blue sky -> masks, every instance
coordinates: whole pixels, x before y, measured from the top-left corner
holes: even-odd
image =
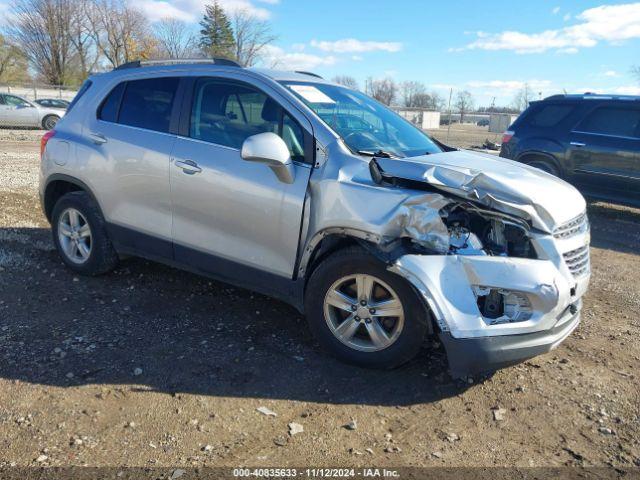
[[[533,90],[544,95],[563,91],[605,91],[640,94],[640,84],[630,72],[632,65],[640,63],[640,5],[598,1],[465,1],[432,2],[408,0],[387,1],[377,0],[326,0],[322,1],[283,0],[268,7],[275,29],[280,35],[278,46],[288,53],[296,49],[326,59],[308,67],[323,75],[348,74],[362,82],[368,76],[391,76],[399,80],[419,80],[445,94],[447,86],[470,90],[477,97],[477,103],[489,104],[495,95],[497,104],[508,104],[524,82],[528,82]],[[369,51],[349,52],[348,45],[341,49],[340,45],[320,44],[350,38],[365,42],[386,42],[380,45],[369,45]],[[523,36],[503,33],[509,31],[527,34]]]
[[[330,0],[219,0],[226,9],[245,9],[270,22],[279,39],[269,50],[266,63],[277,63],[280,68],[311,70],[327,77],[342,74],[354,76],[362,85],[367,77],[391,77],[399,81],[418,80],[443,94],[448,94],[448,88],[471,90],[479,104],[489,104],[494,96],[498,105],[510,104],[517,90],[526,82],[533,91],[544,96],[564,91],[575,92],[589,91],[640,94],[640,83],[631,73],[632,65],[640,65],[640,3],[593,1],[502,0],[433,2],[413,0]],[[208,0],[137,0],[132,3],[144,10],[152,22],[169,15],[196,25]],[[3,6],[9,0],[0,0],[0,16]]]

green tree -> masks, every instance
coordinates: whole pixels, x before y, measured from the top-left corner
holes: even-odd
[[[26,56],[21,52],[19,48],[11,44],[0,34],[0,83],[20,83],[29,80],[28,67],[28,62]]]
[[[200,24],[202,28],[200,32],[201,36],[200,43],[201,48],[206,55],[213,57],[222,57],[231,59],[235,59],[235,50],[236,44],[233,31],[230,20],[224,10],[216,0],[213,3],[205,6],[205,14]]]

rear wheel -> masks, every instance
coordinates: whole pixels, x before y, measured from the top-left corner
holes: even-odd
[[[93,276],[105,273],[116,267],[118,260],[118,256],[107,234],[104,220],[96,203],[86,192],[76,191],[65,194],[56,202],[52,214],[52,231],[54,243],[62,259],[67,266],[80,274]]]
[[[542,160],[535,160],[528,162],[528,165],[539,169],[557,177],[561,176],[557,168],[554,164],[549,161],[540,159]]]
[[[61,118],[55,115],[48,115],[43,119],[42,124],[43,128],[46,130],[52,130],[60,119]]]
[[[324,347],[343,361],[366,367],[383,368],[392,368],[406,362],[416,355],[422,344],[428,329],[428,319],[426,311],[416,293],[404,279],[388,271],[385,265],[360,248],[350,248],[332,255],[323,261],[313,273],[306,290],[305,307],[311,330]]]

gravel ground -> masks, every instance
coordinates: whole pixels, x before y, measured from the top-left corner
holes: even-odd
[[[440,346],[432,340],[412,363],[390,372],[368,371],[340,364],[317,348],[300,315],[284,303],[160,265],[136,259],[125,260],[115,272],[99,278],[80,278],[65,269],[51,246],[49,227],[38,206],[37,188],[39,132],[0,130],[0,466],[236,466],[587,466],[631,467],[640,465],[639,371],[640,289],[640,211],[598,203],[588,206],[592,224],[592,286],[585,300],[583,323],[558,350],[466,385],[452,381],[444,371],[446,363]]]

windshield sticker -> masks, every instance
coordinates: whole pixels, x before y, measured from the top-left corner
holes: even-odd
[[[324,93],[317,88],[313,86],[307,85],[290,85],[290,88],[301,96],[307,101],[311,103],[335,104],[336,102]]]

